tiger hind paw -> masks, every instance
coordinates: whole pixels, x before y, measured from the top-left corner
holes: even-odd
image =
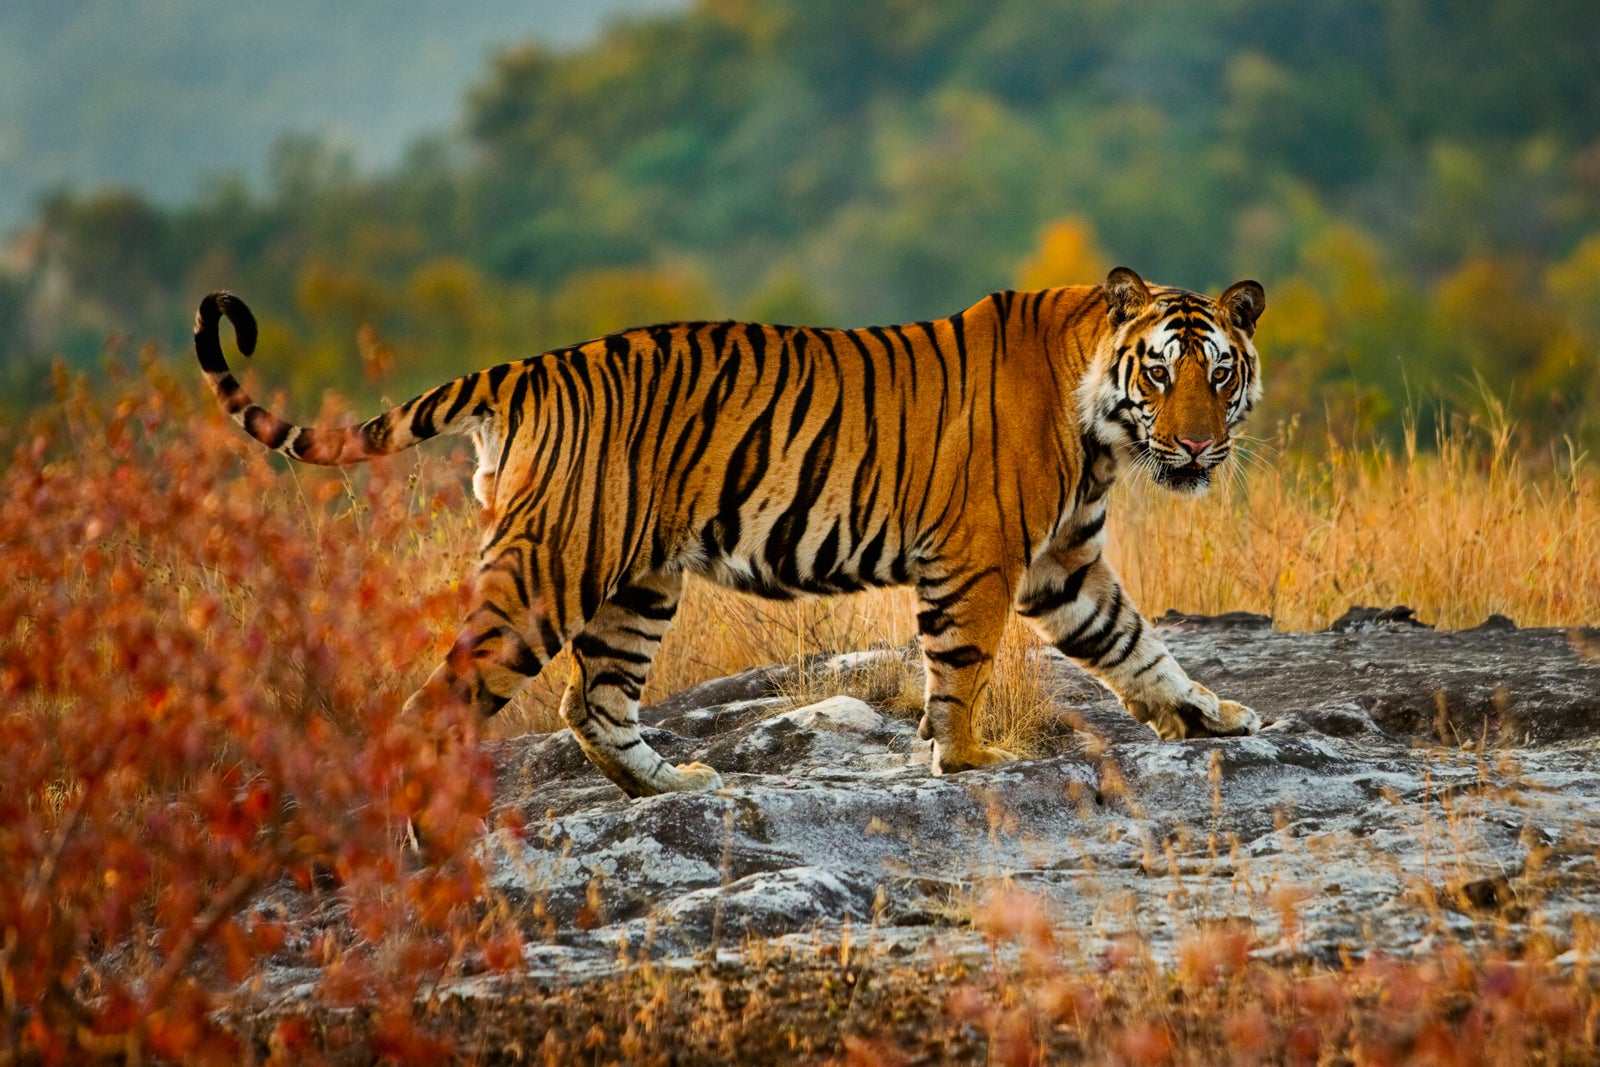
[[[665,788],[672,791],[713,791],[723,789],[723,782],[717,771],[706,763],[696,761],[692,763],[675,765],[672,775],[663,775],[672,783]]]
[[[663,763],[647,776],[602,765],[601,769],[630,797],[635,799],[673,792],[716,791],[723,788],[723,782],[718,772],[703,762],[674,765]]]
[[[935,741],[930,762],[930,769],[934,775],[942,775],[999,764],[1017,759],[1013,753],[993,746],[975,745],[959,753]]]

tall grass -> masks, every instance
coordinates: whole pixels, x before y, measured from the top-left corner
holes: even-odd
[[[1502,421],[1483,431],[1464,426],[1421,449],[1413,432],[1399,449],[1328,442],[1325,451],[1255,461],[1218,492],[1198,501],[1176,499],[1149,485],[1133,485],[1114,509],[1111,555],[1139,604],[1152,615],[1170,608],[1203,613],[1242,609],[1269,615],[1279,630],[1322,629],[1353,604],[1411,606],[1424,619],[1446,629],[1473,625],[1496,612],[1528,627],[1591,624],[1600,618],[1600,555],[1593,547],[1600,530],[1600,479],[1584,455],[1569,450],[1519,451],[1510,426]]]

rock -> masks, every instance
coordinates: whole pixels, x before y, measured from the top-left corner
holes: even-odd
[[[1166,613],[1151,620],[1153,625],[1166,631],[1207,629],[1212,630],[1224,629],[1267,630],[1272,629],[1272,620],[1270,616],[1238,611],[1224,613],[1217,615],[1192,615],[1169,609]]]
[[[747,672],[653,710],[650,740],[672,759],[709,761],[728,782],[724,792],[628,800],[584,764],[565,733],[500,743],[501,805],[518,809],[534,830],[524,841],[492,836],[482,849],[495,886],[513,899],[542,898],[566,945],[600,965],[623,935],[668,959],[761,938],[876,922],[878,935],[916,951],[982,941],[962,928],[989,885],[1003,880],[1044,896],[1066,928],[1097,944],[1136,930],[1160,957],[1200,920],[1249,919],[1264,953],[1410,951],[1429,929],[1486,937],[1570,929],[1570,915],[1600,906],[1591,827],[1600,824],[1600,668],[1565,631],[1491,624],[1460,632],[1432,632],[1404,609],[1357,609],[1323,634],[1276,634],[1252,617],[1169,617],[1168,642],[1198,680],[1261,711],[1269,726],[1253,738],[1162,743],[1063,658],[1051,656],[1064,721],[1045,758],[934,779],[920,762],[913,723],[843,695],[797,708],[772,695],[772,672]],[[576,920],[596,879],[606,915],[600,927],[580,932]],[[1529,891],[1528,848],[1547,850],[1538,893]],[[1294,887],[1294,924],[1284,925],[1282,887]],[[1099,741],[1092,756],[1066,718]],[[743,698],[707,707],[697,703],[724,692]]]
[[[781,685],[793,674],[793,668],[785,665],[775,665],[742,672],[735,675],[706,682],[671,696],[651,707],[642,710],[641,721],[654,725],[662,719],[682,712],[708,708],[737,702],[756,700],[773,696],[779,692]]]
[[[1432,629],[1431,625],[1416,619],[1414,610],[1403,605],[1390,608],[1353,607],[1328,627],[1329,632],[1342,633],[1358,632],[1386,627],[1405,628],[1410,627]]]
[[[1252,619],[1176,616],[1165,638],[1198,681],[1259,710],[1268,726],[1252,738],[1162,742],[1063,657],[1046,655],[1044,689],[1056,693],[1062,724],[1043,741],[1044,757],[935,779],[911,717],[842,694],[800,706],[779,695],[785,668],[769,668],[710,683],[646,710],[647,740],[672,761],[706,760],[724,775],[724,791],[629,800],[588,764],[567,731],[493,743],[499,806],[521,815],[526,833],[493,832],[478,847],[493,892],[526,918],[526,975],[537,984],[568,985],[617,969],[622,942],[669,965],[749,951],[754,939],[839,938],[844,924],[901,954],[986,953],[987,941],[972,923],[997,885],[1037,894],[1078,949],[1090,955],[1135,934],[1158,960],[1173,961],[1183,937],[1206,923],[1247,923],[1264,958],[1422,952],[1439,937],[1512,947],[1535,935],[1572,950],[1572,918],[1600,910],[1595,830],[1600,821],[1600,667],[1589,632],[1496,625],[1445,633],[1416,625],[1410,609],[1369,610],[1324,633],[1278,633]],[[831,663],[842,676],[894,651]]]

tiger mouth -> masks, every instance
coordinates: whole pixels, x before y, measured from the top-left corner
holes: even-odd
[[[1195,492],[1209,487],[1212,471],[1209,466],[1203,466],[1195,461],[1183,464],[1160,464],[1153,471],[1154,480],[1161,486],[1179,492]]]

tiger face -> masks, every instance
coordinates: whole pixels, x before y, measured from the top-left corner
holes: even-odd
[[[1231,456],[1233,437],[1261,393],[1258,357],[1252,343],[1255,324],[1265,305],[1264,290],[1254,281],[1237,282],[1215,300],[1179,289],[1149,288],[1134,272],[1120,268],[1111,272],[1106,285],[1107,314],[1114,331],[1108,348],[1086,379],[1083,397],[1086,421],[1101,441],[1126,454],[1136,468],[1146,469],[1157,483],[1180,493],[1201,494],[1210,487],[1213,471]]]

